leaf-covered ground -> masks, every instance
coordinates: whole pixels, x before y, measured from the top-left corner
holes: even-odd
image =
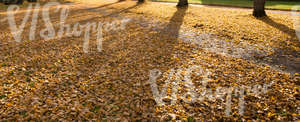
[[[83,53],[83,34],[79,37],[65,37],[58,39],[44,40],[37,35],[35,41],[29,41],[30,22],[26,24],[25,29],[22,35],[23,39],[20,43],[14,42],[7,22],[1,22],[0,29],[0,116],[0,120],[68,120],[118,120],[122,121],[155,120],[209,121],[220,120],[287,120],[294,121],[299,120],[299,103],[300,42],[297,38],[294,30],[291,16],[287,14],[274,14],[272,10],[268,12],[269,17],[258,19],[251,16],[251,10],[206,7],[200,6],[190,6],[186,8],[176,8],[174,4],[150,3],[138,4],[134,1],[117,2],[108,0],[104,2],[100,1],[96,2],[92,1],[79,3],[64,4],[71,8],[67,23],[73,25],[78,22],[83,25],[88,22],[106,22],[119,21],[125,18],[131,20],[126,25],[126,30],[112,30],[104,31],[103,51],[98,53],[95,40],[95,34],[91,34],[89,53]],[[206,77],[193,74],[191,78],[195,87],[195,93],[203,93],[203,83],[197,81],[209,79],[206,88],[212,89],[213,94],[203,100],[192,103],[185,103],[180,97],[187,92],[186,82],[183,77],[178,78],[177,102],[172,105],[157,106],[149,81],[149,72],[154,69],[159,69],[164,74],[156,80],[160,91],[172,69],[184,69],[196,65],[210,72]],[[239,96],[232,95],[231,111],[229,116],[225,114],[228,95],[216,100],[215,91],[217,87],[231,88],[230,87],[249,86],[244,97],[245,104],[243,116],[239,114]],[[252,93],[253,86],[273,83],[265,93]],[[58,23],[60,14],[51,9],[51,19],[52,23]],[[26,9],[22,8],[16,16],[17,23],[21,23]],[[37,33],[45,27],[43,20],[38,18]],[[4,18],[8,13],[4,10],[0,10],[0,17]],[[172,92],[171,86],[166,93],[171,96]],[[165,99],[166,104],[171,100]],[[60,26],[55,26],[57,31]]]

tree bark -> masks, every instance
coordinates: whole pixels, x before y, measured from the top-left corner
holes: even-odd
[[[177,5],[177,6],[182,7],[183,6],[187,6],[188,4],[188,0],[179,0],[178,4]]]
[[[253,15],[253,16],[257,17],[261,17],[266,16],[265,8],[265,4],[266,0],[254,0],[253,8],[254,6]]]
[[[24,1],[22,0],[17,0],[16,4],[23,4]]]
[[[146,1],[144,0],[138,0],[138,3],[144,3]]]

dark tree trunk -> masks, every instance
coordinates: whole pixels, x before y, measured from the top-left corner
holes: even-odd
[[[257,17],[261,17],[266,16],[265,7],[265,1],[267,0],[254,0],[253,8],[254,6],[253,16]]]
[[[16,4],[23,4],[24,1],[22,0],[17,0]]]
[[[138,3],[144,3],[146,1],[144,0],[138,0]]]
[[[177,5],[177,6],[182,7],[183,6],[187,6],[188,4],[188,0],[179,0],[178,4]]]
[[[29,2],[37,2],[37,0],[26,0]]]

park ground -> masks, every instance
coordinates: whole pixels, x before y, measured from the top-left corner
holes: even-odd
[[[186,8],[176,8],[175,4],[166,4],[155,2],[150,2],[143,4],[136,4],[136,1],[126,1],[120,2],[111,0],[103,1],[92,0],[88,1],[77,1],[63,5],[71,8],[67,23],[72,25],[79,21],[81,25],[88,22],[106,22],[119,21],[125,18],[130,20],[124,30],[104,31],[103,51],[98,53],[93,34],[91,38],[89,52],[84,54],[83,47],[83,37],[64,37],[60,39],[45,40],[39,37],[30,42],[28,38],[31,23],[26,23],[21,42],[15,42],[9,29],[8,21],[1,22],[0,29],[0,116],[1,120],[110,120],[128,121],[153,120],[209,121],[222,120],[226,121],[233,120],[245,121],[250,120],[283,120],[295,121],[299,120],[300,43],[293,26],[293,16],[286,12],[267,10],[268,17],[260,18],[253,17],[250,9],[236,9],[200,6],[190,6]],[[167,104],[159,107],[155,100],[149,79],[149,73],[154,69],[158,69],[164,74],[156,80],[160,90],[172,69],[178,70],[188,68],[194,66],[198,66],[210,72],[206,77],[199,75],[192,75],[192,80],[194,84],[196,93],[201,93],[201,80],[208,79],[208,87],[214,91],[218,87],[234,87],[249,86],[244,97],[244,114],[239,114],[239,97],[235,95],[232,96],[231,110],[230,115],[225,115],[226,107],[224,98],[216,100],[212,97],[192,103],[183,102],[180,97],[187,91],[184,77],[177,78],[179,88],[177,94],[178,98],[175,104]],[[262,85],[271,84],[265,93],[251,93],[253,86]],[[51,19],[53,23],[58,23],[60,14],[51,9]],[[16,16],[17,23],[21,23],[26,7],[19,10]],[[39,17],[37,28],[37,33],[46,27]],[[6,9],[0,9],[0,17],[5,18],[7,14]],[[171,95],[172,91],[171,86],[166,94]],[[167,98],[163,101],[167,103],[173,98]],[[55,30],[59,29],[56,25]]]

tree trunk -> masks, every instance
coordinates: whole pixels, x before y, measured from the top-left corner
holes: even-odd
[[[138,0],[138,3],[144,3],[146,1],[144,0]]]
[[[187,6],[188,4],[188,0],[179,0],[178,4],[177,5],[177,6],[182,7],[183,6]]]
[[[267,0],[254,0],[253,8],[254,6],[253,16],[257,17],[261,17],[266,16],[265,7],[265,1]]]
[[[16,4],[23,4],[24,1],[22,0],[17,0]]]

